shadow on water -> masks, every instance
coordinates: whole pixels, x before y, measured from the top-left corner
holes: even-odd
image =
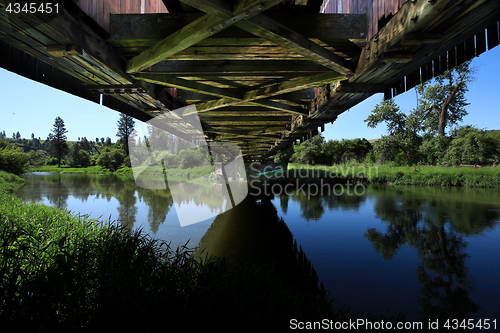
[[[285,280],[295,288],[306,290],[312,295],[325,292],[321,283],[321,289],[318,288],[318,276],[301,247],[297,243],[283,219],[279,217],[276,209],[271,200],[273,198],[263,196],[259,198],[248,196],[238,205],[230,210],[218,215],[197,246],[194,256],[202,258],[208,256],[224,257],[232,264],[248,267],[272,267],[281,279]]]
[[[369,228],[364,235],[372,244],[376,252],[380,254],[384,260],[392,260],[404,243],[417,251],[420,262],[415,271],[417,279],[421,287],[418,302],[420,306],[419,313],[422,319],[439,319],[443,321],[450,319],[468,319],[480,310],[480,306],[472,300],[470,293],[476,290],[465,261],[471,256],[467,253],[468,242],[464,240],[464,236],[473,235],[481,235],[489,230],[493,230],[500,222],[500,212],[497,205],[485,203],[479,204],[473,201],[463,199],[468,195],[462,191],[450,190],[445,197],[425,189],[390,191],[386,188],[373,188],[371,193],[378,194],[373,208],[377,218],[387,224],[385,233],[378,231],[374,228]],[[474,190],[474,195],[487,194],[481,191]]]

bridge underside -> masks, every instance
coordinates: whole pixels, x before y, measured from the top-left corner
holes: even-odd
[[[163,0],[170,12],[161,14],[129,14],[111,15],[109,32],[103,29],[72,2],[59,3],[59,13],[6,13],[9,0],[0,0],[0,67],[98,103],[102,97],[102,104],[143,121],[164,113],[179,124],[173,133],[187,138],[196,137],[189,125],[182,125],[183,115],[172,111],[183,106],[195,103],[207,141],[228,141],[238,144],[248,159],[262,159],[290,146],[295,140],[304,140],[315,135],[343,112],[376,93],[383,92],[386,98],[391,98],[499,44],[500,1],[474,0],[409,0],[392,16],[378,23],[378,31],[370,40],[366,40],[371,18],[365,14],[319,14],[318,1],[288,1],[286,6],[278,0],[264,2],[248,0],[241,0],[232,5],[220,0]]]

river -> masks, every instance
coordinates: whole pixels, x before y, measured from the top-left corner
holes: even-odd
[[[432,318],[441,313],[451,319],[465,317],[495,320],[500,327],[500,226],[500,191],[476,189],[370,186],[360,189],[355,193],[331,193],[327,195],[312,195],[299,191],[267,197],[248,197],[233,209],[227,210],[227,202],[213,194],[213,189],[200,186],[185,188],[183,194],[173,198],[169,190],[138,188],[132,176],[96,175],[77,175],[53,173],[34,173],[25,176],[27,183],[16,194],[24,200],[60,207],[96,218],[109,219],[130,228],[139,228],[155,237],[171,243],[174,247],[186,244],[192,248],[204,248],[211,254],[224,254],[243,261],[276,253],[280,243],[270,227],[278,218],[282,218],[289,230],[312,264],[320,279],[335,298],[335,304],[348,306],[352,314],[405,312],[408,320]],[[189,212],[195,219],[205,219],[199,223],[182,223],[179,216]]]

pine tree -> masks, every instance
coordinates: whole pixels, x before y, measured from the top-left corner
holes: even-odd
[[[129,145],[128,143],[129,137],[132,133],[133,132],[135,123],[132,117],[124,114],[121,114],[119,119],[117,123],[118,127],[117,138],[118,136],[124,145],[126,157],[127,156],[129,155]]]
[[[50,146],[49,151],[50,155],[58,159],[58,168],[61,164],[61,159],[68,154],[69,150],[67,143],[67,138],[65,134],[68,132],[65,127],[63,119],[58,116],[55,120],[55,123],[51,134],[49,134],[50,140]]]

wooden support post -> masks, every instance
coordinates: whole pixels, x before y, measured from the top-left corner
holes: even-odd
[[[494,24],[487,28],[487,36],[488,50],[490,50],[499,44],[499,39],[498,22],[495,22]]]
[[[486,36],[484,31],[476,35],[476,55],[478,56],[486,51]]]

